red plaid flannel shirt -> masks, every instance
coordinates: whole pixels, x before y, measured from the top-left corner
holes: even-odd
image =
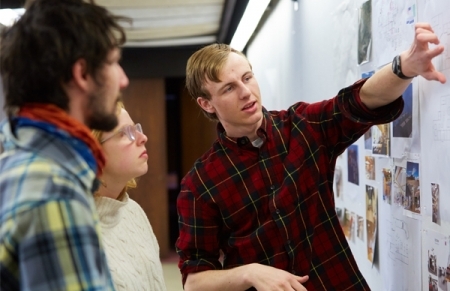
[[[261,148],[254,148],[247,137],[234,139],[227,137],[222,126],[218,125],[219,137],[210,150],[196,161],[192,169],[183,179],[177,203],[180,233],[176,246],[180,259],[179,264],[184,284],[188,273],[218,269],[227,269],[251,263],[259,263],[285,270],[297,275],[309,275],[309,280],[303,285],[309,290],[370,290],[355,261],[336,215],[332,184],[336,158],[373,125],[391,122],[401,114],[404,102],[401,97],[389,105],[370,111],[360,102],[359,91],[365,80],[360,80],[352,86],[342,89],[335,98],[311,104],[298,102],[285,111],[267,111],[263,108],[264,120],[257,134],[265,141]],[[219,261],[220,249],[225,254],[223,264]]]

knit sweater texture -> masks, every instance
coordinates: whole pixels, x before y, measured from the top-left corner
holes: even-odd
[[[161,262],[159,255],[159,246],[153,230],[145,213],[139,205],[126,194],[125,194],[121,201],[105,197],[97,196],[95,200],[100,220],[102,238],[109,267],[111,271],[116,290],[121,291],[166,291]]]

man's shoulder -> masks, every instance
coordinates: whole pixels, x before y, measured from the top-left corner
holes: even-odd
[[[0,187],[2,190],[2,206],[8,207],[16,207],[13,205],[28,205],[27,207],[34,205],[42,204],[52,200],[65,199],[85,200],[86,190],[76,175],[66,169],[64,165],[44,156],[36,155],[31,152],[17,151],[12,154],[4,153],[0,159]]]
[[[92,181],[95,177],[95,173],[91,170],[83,158],[77,151],[72,148],[70,144],[61,139],[55,138],[44,132],[39,133],[35,128],[24,128],[19,131],[19,139],[11,139],[3,152],[0,156],[0,183],[4,182],[21,180],[22,183],[25,177],[27,181],[51,179],[56,183],[65,180],[70,184],[83,183],[86,189],[92,187]]]
[[[217,139],[210,148],[205,152],[195,161],[191,170],[192,171],[196,169],[194,168],[207,168],[214,167],[218,164],[222,164],[225,157],[224,152],[228,150],[227,149],[224,145],[222,145]]]
[[[52,177],[56,175],[61,177],[67,174],[63,164],[49,157],[41,155],[37,152],[17,149],[18,150],[4,152],[0,157],[0,182],[3,180],[7,180],[24,179],[26,176],[26,179]]]

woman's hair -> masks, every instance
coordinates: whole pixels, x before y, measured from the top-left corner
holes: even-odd
[[[2,79],[5,98],[5,108],[8,115],[26,103],[47,103],[55,105],[67,111],[69,106],[69,100],[62,85],[73,79],[73,66],[80,58],[86,62],[86,73],[90,74],[99,85],[103,82],[102,69],[107,61],[108,54],[114,49],[122,45],[126,39],[125,32],[118,22],[128,19],[112,15],[106,8],[94,4],[92,0],[35,0],[30,3],[22,17],[12,26],[2,31],[0,42],[0,71]]]
[[[205,87],[205,85],[208,80],[215,82],[220,82],[219,75],[230,53],[235,53],[247,59],[243,53],[234,49],[228,45],[215,43],[204,47],[193,54],[188,60],[186,70],[186,87],[190,95],[195,99],[198,97],[202,97],[210,100],[211,98],[210,92]],[[209,113],[202,109],[206,117],[217,122],[218,120],[216,113]]]
[[[137,183],[135,178],[129,180],[126,185],[122,190],[120,194],[117,199],[120,200],[127,191],[128,189],[137,187]],[[100,142],[102,140],[104,132],[99,130],[92,130],[92,133],[95,138]],[[125,107],[122,101],[119,101],[117,104],[116,111],[116,115],[119,116],[121,112],[122,109],[125,109]]]

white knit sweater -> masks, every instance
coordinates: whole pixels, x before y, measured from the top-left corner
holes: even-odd
[[[121,291],[166,291],[161,262],[159,255],[159,246],[148,219],[142,208],[126,194],[121,201],[105,197],[96,196],[95,200],[100,220],[102,238],[108,262],[109,267],[111,271],[116,290]]]

